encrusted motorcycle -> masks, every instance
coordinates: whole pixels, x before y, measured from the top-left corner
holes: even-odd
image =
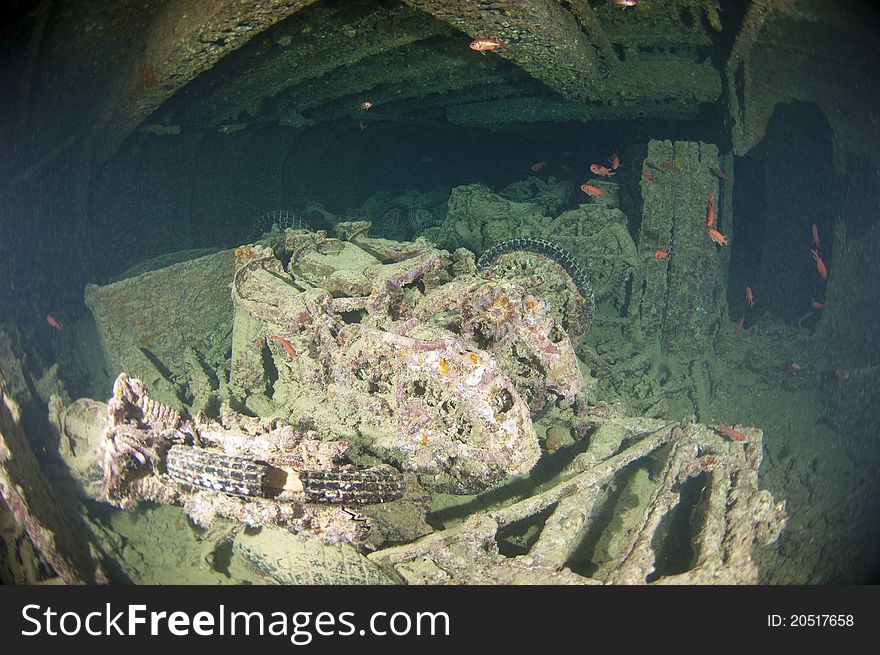
[[[124,508],[145,499],[179,503],[201,523],[221,514],[252,524],[277,523],[330,538],[362,542],[369,533],[369,521],[360,510],[339,510],[399,500],[409,486],[417,498],[423,490],[468,494],[480,493],[531,470],[542,451],[532,418],[552,408],[565,412],[573,428],[583,423],[585,384],[567,331],[547,308],[548,301],[533,294],[513,277],[481,277],[469,251],[441,252],[425,241],[402,243],[367,237],[368,222],[338,224],[336,240],[321,232],[288,230],[274,243],[236,249],[237,265],[231,286],[235,317],[229,378],[222,381],[222,407],[212,419],[202,412],[185,420],[177,410],[151,399],[141,382],[122,373],[116,381],[100,443],[92,445],[100,465],[101,496]],[[591,309],[591,290],[577,285],[562,264],[554,264],[561,287]],[[94,467],[89,478],[94,484],[98,476]]]

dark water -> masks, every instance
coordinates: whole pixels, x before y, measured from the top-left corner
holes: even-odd
[[[592,67],[550,38],[539,57],[524,37],[485,55],[467,47],[475,34],[396,2],[317,2],[243,36],[216,15],[187,18],[175,33],[176,9],[161,3],[15,3],[3,11],[0,224],[0,379],[20,405],[29,445],[55,490],[65,494],[71,479],[57,450],[64,439],[45,419],[53,393],[64,406],[81,397],[107,402],[122,366],[106,329],[130,329],[170,395],[156,396],[185,414],[218,409],[222,394],[207,400],[179,361],[163,361],[162,343],[203,321],[204,341],[190,342],[216,389],[234,378],[233,337],[213,317],[223,309],[200,296],[169,303],[165,278],[151,309],[142,286],[130,288],[130,324],[119,299],[98,322],[84,303],[85,288],[190,258],[224,251],[229,284],[236,250],[255,244],[273,225],[328,231],[343,220],[372,220],[371,235],[404,242],[424,235],[441,249],[467,248],[476,257],[501,238],[533,234],[569,250],[592,278],[599,297],[592,328],[575,349],[595,381],[581,402],[614,404],[626,415],[763,429],[759,487],[786,501],[787,525],[775,543],[751,549],[761,583],[876,583],[880,570],[877,463],[880,366],[880,294],[877,285],[880,125],[880,90],[876,78],[876,12],[869,3],[775,2],[760,22],[744,3],[708,3],[718,14],[679,3],[643,2],[628,10],[589,1],[601,33],[563,2],[561,24],[585,37]],[[152,576],[168,545],[143,539],[145,532],[168,531],[185,564],[168,574],[193,581],[238,581],[223,563],[207,574],[195,573],[200,536],[179,509],[161,508],[135,516],[93,502],[85,513],[136,544],[137,556],[110,549],[105,566],[114,581],[165,582]],[[567,564],[585,576],[601,571],[604,537],[592,535]],[[694,553],[658,546],[658,569],[665,574],[686,571]],[[267,398],[275,402],[284,351],[265,350]],[[10,583],[52,576],[50,565],[0,568]],[[705,224],[709,196],[728,246],[714,245]],[[689,486],[689,513],[669,519],[680,533],[703,509]],[[603,206],[625,235],[614,242],[599,230]],[[485,228],[503,202],[510,203],[510,229]],[[209,31],[199,55],[182,55],[199,24]],[[503,545],[514,555],[531,546],[526,528]],[[567,212],[581,212],[579,232],[552,221]],[[620,157],[612,178],[590,173],[590,165],[610,167],[613,152]],[[588,197],[579,186],[607,183],[605,199]],[[434,498],[435,516],[458,501]],[[616,507],[626,507],[627,492],[616,490]],[[615,512],[605,511],[601,524],[615,526]],[[258,25],[251,16],[229,25]],[[487,187],[467,196],[465,184]],[[240,397],[249,414],[262,413]],[[550,294],[550,308],[565,301]]]

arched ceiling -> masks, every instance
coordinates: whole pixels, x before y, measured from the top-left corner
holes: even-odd
[[[271,0],[243,4],[235,0],[106,0],[86,3],[46,0],[12,4],[0,29],[6,39],[4,81],[17,92],[6,108],[1,128],[14,146],[13,167],[19,176],[83,139],[91,166],[104,161],[137,128],[172,134],[181,129],[236,130],[267,123],[295,129],[347,118],[358,120],[357,104],[367,98],[374,103],[370,121],[440,122],[497,128],[517,123],[641,119],[695,118],[709,106],[719,119],[731,114],[732,141],[741,155],[760,139],[768,114],[777,101],[809,100],[834,113],[833,87],[826,98],[815,79],[838,80],[870,75],[872,57],[858,57],[872,48],[871,31],[877,20],[865,20],[865,3],[816,0],[755,0],[745,3],[722,0],[641,0],[629,8],[607,0]],[[508,45],[485,54],[467,48],[471,39],[492,37]],[[749,54],[761,46],[775,53],[771,68]],[[847,111],[828,118],[837,134],[846,132]],[[828,36],[804,50],[803,30]],[[859,99],[861,115],[880,110]],[[858,149],[862,138],[840,138]],[[833,56],[843,46],[847,52],[846,62]],[[758,109],[750,114],[743,92]]]

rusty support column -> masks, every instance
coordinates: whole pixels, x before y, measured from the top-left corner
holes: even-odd
[[[643,211],[638,247],[642,271],[634,283],[635,292],[633,310],[638,314],[645,336],[659,338],[664,352],[704,353],[712,351],[726,315],[726,271],[729,252],[712,242],[707,234],[706,218],[708,199],[712,198],[718,208],[719,182],[714,172],[719,167],[717,147],[711,144],[691,142],[650,141],[643,172],[651,174],[642,181]],[[721,213],[716,211],[714,228],[730,235],[731,226],[720,222]],[[657,258],[657,250],[667,251],[668,255]]]

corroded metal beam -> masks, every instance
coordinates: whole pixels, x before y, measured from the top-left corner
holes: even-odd
[[[275,29],[272,43],[239,55],[236,60],[236,72],[221,84],[209,85],[180,119],[188,125],[215,126],[225,121],[235,121],[237,117],[260,105],[263,99],[276,97],[291,90],[298,94],[300,84],[315,82],[326,84],[341,77],[347,77],[353,94],[357,88],[367,89],[374,88],[396,74],[399,67],[387,65],[387,58],[379,62],[376,58],[419,42],[452,31],[448,26],[413,8],[401,5],[388,9],[365,5],[369,10],[337,16],[330,7],[315,7],[306,20],[297,15]],[[329,96],[327,88],[317,90],[316,98],[325,101]],[[427,63],[437,63],[437,58],[428,54],[421,58]],[[310,124],[307,119],[301,118],[293,123]],[[324,29],[312,29],[314,25],[323,25]],[[409,66],[409,61],[402,61],[401,66]]]
[[[472,0],[404,0],[407,4],[418,8],[455,27],[473,38],[497,38],[509,46],[495,52],[512,61],[534,77],[567,98],[585,97],[591,83],[602,75],[593,45],[572,14],[563,8],[557,0],[495,0],[489,3]]]
[[[451,105],[446,114],[450,122],[461,125],[488,127],[503,124],[538,122],[555,122],[650,118],[686,118],[696,116],[701,104],[714,102],[720,96],[722,83],[718,71],[708,62],[695,63],[685,59],[669,57],[665,59],[630,58],[614,65],[612,78],[593,85],[583,102],[573,102],[522,91],[511,97],[474,99],[470,102]]]
[[[0,371],[0,498],[11,511],[17,523],[27,534],[34,546],[51,566],[60,580],[67,584],[93,584],[106,581],[93,556],[91,537],[86,526],[58,497],[63,485],[50,483],[31,449],[29,435],[24,430],[20,406],[12,396],[9,383]],[[11,364],[20,368],[20,361]],[[38,580],[25,580],[32,584]],[[7,553],[14,558],[17,553]],[[14,377],[9,381],[15,383]]]

